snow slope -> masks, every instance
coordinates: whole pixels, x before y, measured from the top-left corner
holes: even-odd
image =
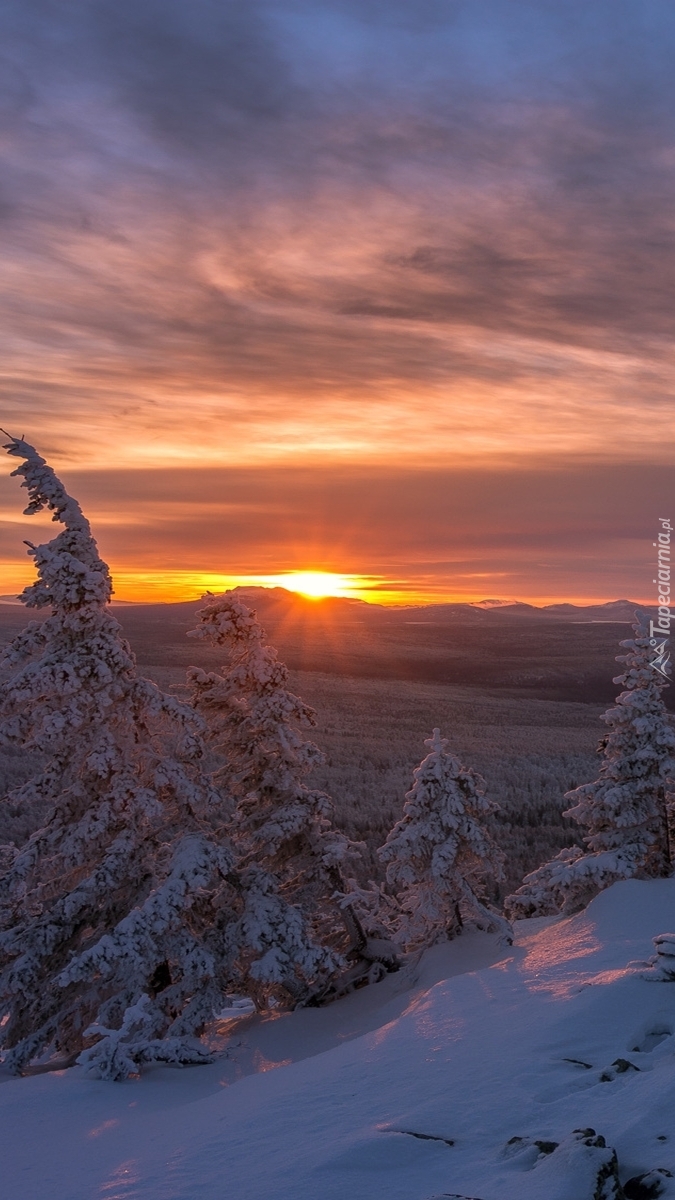
[[[516,947],[503,949],[489,935],[469,935],[429,953],[417,968],[417,978],[394,976],[327,1009],[302,1011],[273,1020],[245,1019],[233,1030],[229,1057],[207,1066],[177,1071],[155,1069],[139,1080],[115,1085],[85,1079],[80,1070],[5,1081],[0,1089],[3,1136],[2,1200],[346,1200],[422,1200],[451,1195],[503,1200],[592,1200],[598,1162],[610,1154],[571,1137],[575,1129],[592,1127],[617,1149],[621,1180],[657,1168],[675,1169],[675,985],[645,981],[630,961],[650,957],[652,936],[675,928],[675,880],[618,882],[575,918],[520,922]],[[675,1197],[675,1181],[664,1178],[663,1196]],[[620,1059],[633,1065],[622,1071],[611,1065]]]

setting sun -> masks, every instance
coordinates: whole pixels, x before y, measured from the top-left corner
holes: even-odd
[[[120,570],[114,563],[115,599],[133,603],[162,602],[179,602],[197,598],[206,592],[219,593],[238,587],[282,588],[316,600],[332,597],[372,600],[376,591],[379,602],[396,603],[406,599],[393,588],[379,592],[383,582],[380,577],[315,570],[294,570],[272,574],[226,574],[198,571],[173,571],[137,572]],[[0,593],[17,587],[18,577],[15,572],[5,578],[0,560]],[[20,579],[22,588],[29,579],[27,574]]]
[[[356,576],[350,576],[320,571],[300,571],[274,577],[274,582],[290,591],[296,592],[312,599],[322,599],[330,596],[339,597],[356,597],[362,588],[362,584]]]

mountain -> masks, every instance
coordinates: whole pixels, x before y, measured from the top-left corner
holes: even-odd
[[[535,606],[522,602],[509,600],[493,599],[487,599],[477,602],[472,602],[472,607],[491,610],[507,608],[512,609],[522,609],[533,610]]]

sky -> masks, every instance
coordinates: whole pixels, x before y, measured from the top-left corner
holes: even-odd
[[[532,600],[653,599],[653,546],[660,517],[673,516],[675,260],[675,8],[666,0],[245,0],[5,0],[0,12],[0,274],[0,424],[38,446],[83,504],[123,599],[179,599],[240,580],[278,580],[296,571],[333,571],[353,594],[394,601],[497,597]],[[12,593],[32,575],[21,543],[48,526],[22,517],[16,480],[0,479],[0,593]]]

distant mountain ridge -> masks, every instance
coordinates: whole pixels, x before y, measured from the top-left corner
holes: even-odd
[[[334,616],[393,619],[465,619],[473,624],[478,620],[531,618],[535,619],[557,619],[571,622],[604,621],[631,624],[636,609],[641,608],[650,613],[656,611],[656,606],[623,599],[585,605],[561,602],[540,606],[517,600],[490,598],[475,602],[463,601],[446,601],[393,606],[347,597],[327,597],[316,599],[279,587],[270,588],[248,585],[234,589],[249,606],[258,608],[261,613],[289,611],[298,615],[303,611],[309,616],[329,613]],[[113,600],[113,606],[140,611],[181,614],[198,611],[203,604],[201,598],[180,602],[140,602]],[[17,597],[0,595],[0,609],[22,607]],[[32,620],[38,617],[42,614],[31,613]]]
[[[624,599],[596,605],[551,604],[541,608],[523,602],[453,603],[389,607],[346,598],[309,599],[281,588],[270,589],[249,587],[238,590],[243,601],[256,611],[270,641],[290,669],[335,675],[449,684],[555,699],[610,702],[617,691],[612,683],[619,640],[627,636],[637,604]],[[121,604],[112,609],[141,664],[180,671],[192,664],[210,670],[219,668],[220,656],[215,650],[186,637],[204,603],[201,598],[177,603]],[[19,633],[31,620],[47,618],[49,610],[27,611],[19,604],[0,603],[0,644]]]
[[[543,617],[565,618],[569,620],[607,620],[621,622],[632,622],[636,609],[643,609],[650,612],[656,612],[656,606],[643,605],[638,602],[625,599],[620,599],[597,604],[577,605],[567,602],[559,602],[539,607],[522,601],[500,601],[490,600],[478,602],[470,606],[481,610],[512,616],[539,615]]]
[[[599,620],[603,621],[632,622],[635,611],[640,608],[649,612],[656,611],[656,607],[622,599],[586,605],[576,605],[569,602],[560,602],[539,606],[523,601],[491,598],[475,602],[463,601],[400,605],[383,605],[376,602],[340,597],[326,597],[320,600],[308,598],[280,587],[270,588],[248,586],[235,589],[245,600],[265,608],[285,603],[294,608],[307,606],[308,610],[358,611],[359,616],[372,612],[392,614],[403,617],[411,613],[453,617],[470,616],[555,618],[573,621]]]

